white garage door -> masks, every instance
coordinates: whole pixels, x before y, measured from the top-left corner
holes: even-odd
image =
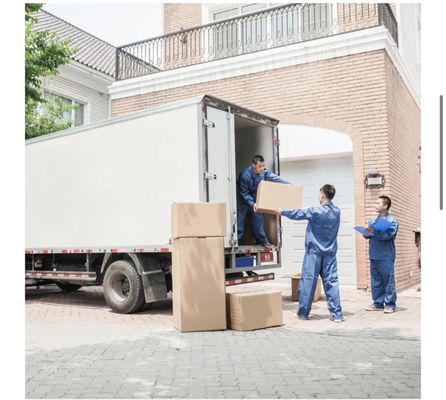
[[[354,223],[354,202],[352,156],[344,156],[340,158],[323,158],[300,161],[281,161],[281,176],[297,185],[304,186],[302,208],[319,204],[318,195],[320,187],[327,183],[335,186],[336,194],[333,202],[341,209],[341,222],[338,237],[338,252],[337,256],[339,277],[341,284],[356,284],[355,240],[353,227]],[[286,275],[300,272],[304,253],[304,240],[307,221],[293,221],[283,217],[282,222],[283,231],[282,266],[281,274]]]

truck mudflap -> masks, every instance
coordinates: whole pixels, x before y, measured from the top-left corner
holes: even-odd
[[[163,270],[156,270],[152,271],[144,271],[141,275],[143,284],[145,300],[146,303],[151,303],[156,301],[163,300],[168,298],[167,293],[166,279],[165,274]]]
[[[276,274],[272,273],[267,273],[269,274],[262,274],[246,277],[231,279],[226,279],[226,286],[231,286],[248,283],[253,282],[263,281],[270,280],[274,280]]]

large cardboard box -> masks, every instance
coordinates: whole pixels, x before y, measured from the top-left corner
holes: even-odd
[[[280,291],[261,291],[256,292],[227,293],[226,296],[227,309],[228,327],[234,330],[241,331],[246,331],[276,326],[282,325],[283,321],[282,314],[282,300]]]
[[[173,203],[171,209],[171,229],[172,239],[188,237],[226,237],[226,203]]]
[[[173,241],[172,264],[173,294],[173,319],[175,328],[183,332],[221,330],[226,329],[225,280],[224,257],[224,238],[180,238]]]
[[[285,210],[291,210],[301,208],[303,187],[265,181],[261,181],[257,189],[256,204],[259,211],[265,213],[270,214],[278,208]]]
[[[298,274],[292,277],[291,280],[291,290],[292,296],[291,294],[292,301],[298,301],[299,299],[298,292],[298,288],[301,277],[301,276],[300,272]],[[313,299],[313,303],[317,301],[321,298],[322,294],[322,282],[320,278],[318,278],[318,280],[315,292]]]

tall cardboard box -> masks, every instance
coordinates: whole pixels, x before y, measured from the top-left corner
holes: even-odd
[[[175,328],[183,332],[222,330],[226,329],[225,282],[224,255],[224,247],[223,238],[218,237],[214,238],[181,238],[173,240],[172,265],[173,295],[173,319]]]
[[[298,288],[301,277],[301,273],[299,273],[292,277],[291,278],[291,290],[292,296],[291,294],[292,301],[298,301],[299,299],[298,292]],[[313,303],[317,301],[321,298],[322,294],[322,282],[320,278],[318,278],[318,280],[315,292],[313,299]]]
[[[299,186],[271,182],[265,181],[261,181],[257,189],[256,204],[259,211],[265,213],[270,214],[278,208],[285,210],[291,210],[301,208],[303,188]]]
[[[259,291],[257,292],[227,293],[226,296],[227,309],[228,327],[234,330],[241,331],[246,331],[283,325],[282,308],[282,300],[280,291]]]
[[[173,203],[171,207],[171,231],[172,239],[190,237],[226,237],[226,203]]]

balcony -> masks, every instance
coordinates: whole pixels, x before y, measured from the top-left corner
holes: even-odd
[[[334,4],[322,3],[301,3],[283,5],[265,10],[192,28],[150,39],[118,47],[116,51],[116,80],[123,80],[188,66],[270,49],[378,26],[384,26],[389,32],[394,41],[398,46],[398,26],[391,7],[388,3],[375,4],[355,3]]]

